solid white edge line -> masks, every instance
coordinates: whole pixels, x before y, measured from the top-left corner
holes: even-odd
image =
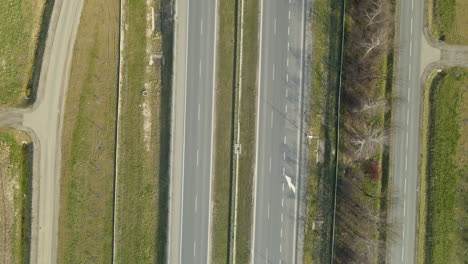
[[[186,116],[187,86],[188,54],[188,45],[186,45],[185,73],[184,98],[184,104],[183,127],[183,140],[182,163],[182,177],[181,182],[182,186],[181,197],[181,205],[180,222],[180,226],[179,257],[179,263],[182,263],[182,244],[183,224],[183,212],[184,204],[183,206],[184,192],[184,185],[185,171],[184,173],[185,165],[185,147],[186,129],[185,124]],[[189,9],[190,1],[187,1],[186,13],[187,17],[186,24],[186,41],[188,41],[189,31]]]
[[[208,239],[207,254],[207,263],[211,263],[211,242],[212,216],[213,204],[212,199],[213,177],[213,173],[214,167],[213,163],[214,155],[214,145],[215,123],[215,119],[216,115],[215,110],[216,100],[215,96],[216,94],[215,90],[216,84],[216,69],[217,47],[217,40],[218,10],[218,0],[215,0],[215,14],[214,37],[214,46],[213,67],[213,71],[212,86],[213,90],[212,97],[212,116],[211,141],[210,176],[209,200],[208,223],[208,236],[207,241]]]
[[[258,164],[259,134],[259,123],[260,109],[261,87],[261,76],[262,54],[262,48],[263,26],[263,10],[264,0],[260,0],[260,18],[259,47],[258,72],[258,89],[257,98],[256,135],[256,155],[254,173],[254,202],[252,218],[253,219],[252,223],[253,223],[252,229],[251,240],[252,245],[251,248],[251,261],[250,263],[254,264],[255,248],[255,237],[256,221],[255,223],[256,217],[256,211],[257,201],[256,194],[258,190],[257,182],[258,170]]]

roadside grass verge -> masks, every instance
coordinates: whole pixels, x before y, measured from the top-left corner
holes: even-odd
[[[253,207],[253,194],[255,191],[253,188],[255,153],[256,125],[257,96],[257,81],[259,30],[259,1],[244,1],[243,41],[242,46],[243,51],[241,80],[242,90],[242,100],[238,103],[237,110],[241,112],[241,116],[239,121],[241,125],[239,140],[241,147],[241,153],[239,157],[238,182],[236,250],[235,254],[236,263],[249,263],[252,243],[251,239],[252,233],[253,219],[252,215]],[[239,13],[241,11],[239,6]]]
[[[167,24],[167,20],[163,21],[164,28],[157,23],[166,18],[169,0],[155,1],[138,0],[134,1],[123,2],[124,8],[122,24],[126,26],[124,41],[123,60],[123,77],[121,88],[118,140],[117,165],[116,207],[115,263],[163,263],[165,257],[166,239],[168,179],[168,158],[169,131],[170,82],[166,81],[171,78],[170,71],[172,64],[172,49],[168,50],[169,54],[163,52],[162,41],[169,41],[172,47],[172,38],[167,39],[163,37],[163,31],[172,35],[172,26]],[[161,20],[156,22],[155,30],[152,32],[152,7],[156,15],[162,15]],[[155,54],[164,55],[165,64],[160,60],[155,59],[153,65],[148,64]],[[166,68],[165,83],[162,83],[162,66]],[[149,93],[146,96],[142,94],[143,90]]]
[[[78,29],[74,51],[63,124],[61,180],[57,259],[57,263],[81,263],[85,262],[110,263],[112,259],[114,185],[114,174],[116,126],[116,106],[118,73],[119,5],[118,0],[106,0],[102,1],[84,1],[80,24]]]
[[[468,45],[468,16],[466,15],[468,12],[468,2],[464,0],[427,0],[427,9],[428,25],[435,38],[441,41],[445,41],[447,44]]]
[[[32,79],[34,61],[40,33],[41,29],[43,15],[46,4],[46,0],[26,0],[22,1],[1,1],[0,4],[0,101],[0,107],[8,107],[21,105],[27,102],[27,98],[31,92],[29,85]]]
[[[426,89],[426,102],[425,106],[430,107],[425,109],[426,121],[423,132],[425,144],[423,155],[424,161],[422,170],[421,181],[426,183],[425,197],[421,196],[421,200],[425,200],[425,206],[420,208],[425,211],[425,226],[420,224],[420,237],[425,231],[424,248],[424,259],[423,263],[463,263],[466,259],[466,235],[463,231],[467,226],[466,194],[468,189],[467,168],[467,159],[466,152],[468,148],[467,129],[468,107],[462,103],[468,101],[468,70],[460,68],[452,68],[436,74]]]
[[[310,101],[311,109],[308,117],[310,121],[309,134],[319,138],[310,140],[309,161],[308,192],[306,196],[307,200],[304,252],[304,263],[308,264],[329,262],[331,257],[330,247],[331,237],[333,203],[332,198],[335,175],[335,161],[333,157],[335,152],[336,138],[336,118],[337,90],[339,83],[339,76],[341,45],[341,34],[337,33],[342,31],[342,0],[316,0],[314,4],[314,10],[312,16],[312,73],[312,89]],[[315,230],[312,228],[315,222]]]
[[[28,135],[24,132],[12,129],[0,129],[0,238],[2,242],[0,252],[0,263],[29,263],[30,252],[31,218],[32,186],[31,180],[32,156],[32,144]]]
[[[213,198],[214,202],[213,218],[212,229],[213,227],[212,240],[212,263],[229,263],[230,256],[231,238],[232,227],[231,222],[232,213],[231,202],[232,188],[234,188],[232,178],[233,169],[234,116],[235,84],[236,60],[237,10],[237,0],[220,0],[218,8],[219,27],[218,32],[217,54],[216,89],[215,151],[214,182]]]

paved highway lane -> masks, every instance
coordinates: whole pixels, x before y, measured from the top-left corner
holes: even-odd
[[[287,186],[286,177],[290,177],[297,190],[301,170],[299,161],[303,134],[301,130],[302,110],[302,69],[304,21],[305,4],[303,0],[278,0],[274,1],[262,0],[261,7],[261,28],[259,81],[256,158],[254,221],[252,256],[252,263],[296,263],[297,247],[297,216],[298,196]]]
[[[397,92],[403,101],[398,105],[395,118],[398,127],[396,133],[393,144],[393,192],[397,200],[392,209],[393,222],[398,225],[398,235],[391,244],[390,253],[390,263],[403,263],[408,264],[415,263],[416,251],[416,225],[418,182],[418,165],[420,154],[420,122],[421,84],[420,80],[421,72],[421,42],[423,37],[423,20],[424,0],[401,1],[400,14],[400,44],[398,62],[398,80],[396,84]]]
[[[216,16],[217,0],[199,0],[195,1],[180,1],[177,8],[187,8],[178,14],[179,22],[187,25],[178,24],[180,32],[185,32],[187,36],[181,36],[179,44],[185,48],[185,52],[178,53],[178,67],[186,67],[182,72],[175,72],[176,75],[183,73],[183,81],[176,81],[175,89],[182,89],[183,101],[176,98],[176,107],[183,110],[183,114],[175,117],[183,120],[182,128],[184,133],[176,134],[174,140],[175,152],[180,151],[180,158],[173,157],[173,185],[181,184],[178,186],[173,186],[171,212],[171,231],[170,238],[169,263],[209,263],[210,247],[211,197],[212,165],[213,152],[214,88],[216,25]],[[185,58],[179,58],[185,54]]]

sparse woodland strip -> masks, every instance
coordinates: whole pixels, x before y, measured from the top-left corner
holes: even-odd
[[[344,70],[343,75],[343,85],[341,103],[341,114],[339,175],[337,193],[336,228],[334,263],[378,263],[385,257],[385,234],[391,231],[391,226],[387,224],[386,211],[381,208],[387,203],[386,186],[386,169],[387,147],[392,130],[388,121],[390,106],[393,97],[391,91],[392,75],[393,37],[394,3],[390,0],[364,0],[360,1],[349,1],[347,5]]]

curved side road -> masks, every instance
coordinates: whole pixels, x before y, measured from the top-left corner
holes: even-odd
[[[63,113],[65,96],[68,85],[73,48],[79,23],[83,0],[66,1],[62,0],[56,0],[52,14],[40,76],[37,100],[31,108],[25,109],[8,109],[0,112],[0,126],[16,127],[29,133],[34,144],[33,163],[33,187],[31,250],[31,263],[42,263],[47,264],[56,263],[59,203],[60,156]]]

